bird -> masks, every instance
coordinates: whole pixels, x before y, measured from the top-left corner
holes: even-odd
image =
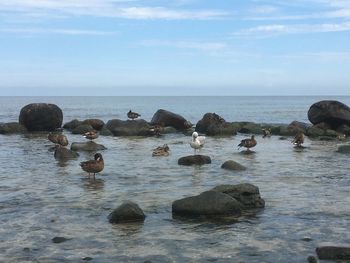
[[[204,146],[205,140],[205,136],[199,136],[197,132],[193,132],[192,135],[192,142],[191,140],[190,145],[194,150],[194,154],[196,155],[196,151]]]
[[[294,138],[292,142],[295,146],[296,144],[296,147],[302,147],[300,146],[304,143],[304,139],[305,137],[303,132],[298,132]]]
[[[154,125],[150,130],[154,136],[155,135],[156,137],[160,137],[162,132],[164,131],[164,127],[160,125]]]
[[[263,134],[263,138],[268,137],[272,136],[271,135],[271,129],[269,128],[263,128],[262,130]]]
[[[254,135],[252,135],[251,138],[241,140],[240,145],[239,143],[238,148],[239,150],[242,146],[243,147],[247,148],[247,152],[250,152],[250,148],[252,148],[256,146],[257,145],[257,141],[255,139]]]
[[[341,134],[337,136],[337,139],[340,141],[346,141],[347,137],[346,134]]]
[[[99,136],[98,132],[94,131],[90,131],[83,134],[83,135],[85,138],[90,140],[91,141],[99,137]]]
[[[48,138],[52,143],[57,144],[61,146],[67,146],[69,143],[67,137],[63,134],[49,133]]]
[[[141,116],[139,113],[134,112],[130,110],[129,111],[127,114],[127,117],[133,120]]]
[[[93,173],[95,180],[95,174],[101,172],[104,168],[104,161],[102,155],[103,154],[97,153],[94,156],[94,160],[90,160],[83,162],[80,163],[81,168],[86,172],[88,172],[90,179],[90,174]]]
[[[154,149],[153,150],[152,156],[168,156],[169,154],[170,149],[168,145],[166,144],[162,145],[164,146],[160,146]]]

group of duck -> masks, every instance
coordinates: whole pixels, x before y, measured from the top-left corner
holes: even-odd
[[[90,179],[91,173],[95,179],[95,174],[101,172],[104,168],[104,161],[101,153],[97,153],[94,155],[94,159],[86,161],[80,163],[82,170],[88,173]],[[47,136],[49,140],[56,145],[55,148],[56,148],[55,155],[58,148],[62,147],[66,147],[69,143],[67,137],[63,134],[51,133]],[[205,136],[200,136],[196,131],[192,133],[192,139],[189,144],[194,150],[194,154],[196,155],[198,150],[204,146],[205,140]],[[251,138],[243,139],[238,145],[238,150],[242,147],[246,148],[246,152],[250,152],[250,149],[256,146],[257,142],[254,135],[252,135]],[[168,156],[170,150],[169,145],[165,144],[154,149],[153,148],[152,156]],[[300,147],[304,142],[305,135],[300,131],[294,138],[292,142],[296,147]],[[85,138],[91,141],[98,138],[99,136],[98,132],[94,131],[90,131],[83,134]],[[142,115],[137,113],[130,110],[127,114],[127,117],[132,120],[136,119]],[[262,129],[263,134],[263,138],[271,136],[271,129]],[[161,133],[161,127],[155,126],[154,129],[156,135]]]

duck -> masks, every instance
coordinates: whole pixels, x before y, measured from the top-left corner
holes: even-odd
[[[242,146],[243,147],[247,148],[247,152],[249,152],[251,147],[252,148],[255,147],[257,145],[257,141],[255,140],[255,136],[253,135],[252,134],[251,138],[241,140],[240,145],[239,143],[238,148],[239,150]]]
[[[80,165],[82,169],[83,170],[89,174],[89,179],[92,172],[95,180],[95,174],[101,172],[104,168],[104,161],[102,155],[103,154],[97,153],[94,156],[94,160],[90,160],[83,162],[80,163]]]
[[[305,136],[303,132],[298,132],[294,138],[292,142],[295,146],[296,144],[296,147],[301,147],[301,146],[304,142],[304,140]]]
[[[161,136],[161,132],[165,131],[164,130],[164,127],[160,125],[156,125],[154,126],[149,130],[154,134],[152,135],[156,135],[154,136],[159,137]]]
[[[192,142],[191,140],[190,145],[194,150],[194,155],[196,155],[196,151],[204,146],[205,140],[205,136],[199,136],[197,132],[193,132],[192,135]]]
[[[66,147],[69,143],[67,137],[63,134],[49,133],[48,138],[52,143],[62,146]]]
[[[130,110],[129,111],[127,114],[127,117],[133,120],[141,116],[139,113],[134,112]]]
[[[340,141],[346,141],[347,137],[346,134],[341,134],[337,136],[337,139]]]
[[[262,130],[263,134],[263,138],[268,137],[272,136],[271,135],[271,129],[269,128],[263,128]]]
[[[94,131],[90,131],[83,134],[83,135],[85,138],[90,140],[91,141],[99,137],[99,136],[98,132]]]
[[[154,149],[153,150],[152,156],[168,156],[169,154],[170,149],[167,144],[162,145],[164,146],[160,146]]]

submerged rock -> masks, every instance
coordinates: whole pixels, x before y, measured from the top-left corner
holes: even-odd
[[[192,124],[183,117],[180,115],[163,109],[159,109],[153,116],[151,122],[152,125],[160,125],[163,127],[169,126],[173,127],[177,130],[183,131],[192,127]]]
[[[26,127],[16,122],[11,122],[7,123],[0,123],[0,134],[19,134],[27,132],[27,131]]]
[[[251,134],[263,134],[262,128],[261,124],[259,124],[252,122],[242,122],[242,125],[240,129],[239,130],[240,133]]]
[[[52,237],[52,242],[55,243],[62,243],[67,241],[71,239],[70,238],[60,237],[54,237],[53,239]]]
[[[126,202],[121,205],[111,213],[108,217],[110,223],[114,223],[116,224],[120,223],[133,222],[142,222],[144,221],[146,216],[145,215],[141,208],[135,203],[129,201],[127,202]]]
[[[337,150],[337,152],[346,154],[350,154],[350,146],[349,144],[347,145],[340,145]]]
[[[178,160],[178,164],[180,165],[184,165],[188,166],[193,165],[200,165],[209,164],[211,163],[211,159],[209,156],[201,155],[192,155],[188,156],[182,157]]]
[[[215,191],[206,191],[197,196],[188,197],[175,201],[172,205],[172,214],[177,215],[190,217],[207,216],[239,216],[241,213],[241,206],[239,202],[233,198],[226,194]]]
[[[95,143],[96,142],[90,141],[85,142],[81,143],[77,142],[73,142],[71,145],[71,150],[74,151],[96,151],[103,150],[107,149],[104,145]]]
[[[195,130],[201,133],[204,133],[209,136],[223,136],[236,135],[239,127],[237,125],[226,122],[222,117],[215,113],[206,113],[203,117],[196,125],[196,126]]]
[[[224,162],[221,167],[222,168],[227,170],[238,171],[246,170],[246,167],[232,160],[230,160],[225,162]]]
[[[350,245],[346,246],[341,246],[324,246],[318,247],[316,248],[316,252],[320,260],[350,260]]]
[[[108,121],[106,125],[106,128],[111,131],[114,136],[153,136],[153,134],[151,130],[151,126],[144,120],[142,119],[132,120],[128,120],[124,121],[119,119],[115,119]]]
[[[60,160],[65,160],[74,159],[80,156],[79,155],[77,152],[73,151],[61,146],[56,146],[55,149],[54,155],[55,159]]]
[[[61,109],[57,105],[53,104],[39,103],[32,103],[34,104],[29,104],[22,108],[20,112],[19,119],[19,123],[25,126],[28,131],[53,131],[61,127],[63,119],[63,113]]]
[[[220,185],[212,189],[212,191],[215,191],[227,194],[228,195],[235,199],[242,204],[242,207],[246,209],[255,208],[261,208],[265,207],[265,203],[264,199],[262,199],[260,195],[259,189],[258,187],[248,183],[243,183],[245,184],[229,185]]]

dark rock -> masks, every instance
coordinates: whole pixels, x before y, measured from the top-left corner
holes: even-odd
[[[52,240],[53,243],[62,243],[67,241],[71,239],[70,238],[60,237],[54,237]]]
[[[72,133],[75,134],[84,134],[91,131],[94,131],[93,127],[90,125],[86,124],[82,124],[78,126],[72,130]]]
[[[331,126],[328,124],[324,122],[320,122],[322,123],[319,123],[315,125],[314,126],[314,127],[324,130],[331,129]]]
[[[224,119],[215,113],[206,113],[200,121],[196,124],[196,128],[195,129],[197,132],[204,133],[209,136],[227,136],[236,135],[238,129],[237,125],[226,122]]]
[[[350,154],[350,146],[349,144],[347,145],[340,145],[337,150],[337,152],[346,154]]]
[[[98,119],[87,119],[83,121],[82,124],[86,124],[92,126],[93,129],[99,131],[103,128],[105,124],[102,120]]]
[[[71,121],[64,124],[63,127],[63,128],[68,130],[71,131],[75,129],[77,127],[81,125],[82,125],[82,121],[77,120],[79,119],[75,119]]]
[[[100,144],[98,144],[92,141],[82,143],[74,142],[71,145],[71,150],[74,151],[90,151],[94,152],[107,149],[104,145]]]
[[[151,127],[146,121],[142,119],[132,120],[127,120],[125,121],[117,119],[113,119],[113,120],[108,121],[106,125],[106,128],[111,131],[114,136],[152,136],[153,134],[151,131]]]
[[[337,128],[337,132],[342,133],[340,134],[344,134],[348,136],[350,135],[350,126],[346,125],[341,125]]]
[[[177,131],[174,127],[168,126],[166,127],[164,127],[164,129],[162,133],[167,134],[176,133]]]
[[[224,162],[221,167],[221,168],[234,171],[239,171],[246,170],[246,167],[232,160],[230,160],[225,162]]]
[[[288,138],[283,136],[278,138],[280,139],[278,140],[288,140]]]
[[[185,166],[194,165],[200,165],[209,164],[211,163],[211,159],[209,156],[201,155],[192,155],[188,156],[182,157],[178,160],[178,164],[181,165],[187,165]]]
[[[338,101],[324,100],[326,101],[320,101],[316,103],[311,106],[308,112],[308,117],[309,121],[315,125],[323,122],[329,125],[333,129],[337,129],[341,125],[350,125],[350,108],[346,105]]]
[[[101,130],[100,133],[100,135],[105,136],[113,136],[113,133],[108,129],[107,129],[106,125],[104,125]]]
[[[53,104],[39,103],[33,103],[25,106],[21,109],[19,117],[19,123],[25,126],[28,131],[53,131],[56,129],[61,127],[63,119],[63,115],[62,111],[58,106]]]
[[[312,256],[308,256],[307,261],[309,263],[317,263],[317,261],[316,257]]]
[[[261,134],[263,133],[261,125],[253,122],[244,122],[243,121],[242,126],[239,131],[240,133],[251,134]]]
[[[94,258],[90,257],[85,257],[81,259],[84,261],[90,261]]]
[[[350,260],[350,246],[322,246],[316,248],[316,252],[318,256],[319,259],[324,260]]]
[[[200,216],[239,216],[241,213],[241,204],[236,200],[230,196],[226,194],[215,191],[206,191],[197,196],[187,197],[173,202],[172,206],[172,210],[173,214],[183,216],[195,217]]]
[[[54,155],[55,159],[60,160],[65,160],[74,159],[78,157],[80,155],[77,152],[73,151],[61,146],[57,146],[55,149]]]
[[[143,222],[145,219],[145,215],[142,210],[136,203],[130,202],[125,202],[111,213],[108,217],[110,223],[115,223],[136,222]]]
[[[169,126],[173,127],[178,130],[182,131],[188,129],[192,127],[192,124],[183,117],[182,116],[166,110],[160,109],[153,115],[151,122],[152,125],[160,125],[164,127]]]
[[[319,128],[314,126],[310,127],[307,131],[307,136],[312,137],[319,137],[325,135],[325,130]]]
[[[317,138],[318,140],[323,141],[334,141],[337,139],[335,137],[327,136],[321,136]]]
[[[288,125],[287,129],[290,131],[291,135],[295,135],[300,132],[306,134],[307,130],[309,129],[311,125],[307,123],[297,121],[293,121]]]
[[[259,192],[259,188],[251,184],[245,183],[244,184],[230,185],[221,185],[214,188],[211,190],[223,193],[224,193],[230,196],[238,201],[242,204],[243,208],[261,208],[265,207],[265,203],[264,199],[262,199]]]
[[[19,134],[27,132],[27,129],[22,125],[16,122],[11,122],[7,123],[0,123],[0,134]]]

